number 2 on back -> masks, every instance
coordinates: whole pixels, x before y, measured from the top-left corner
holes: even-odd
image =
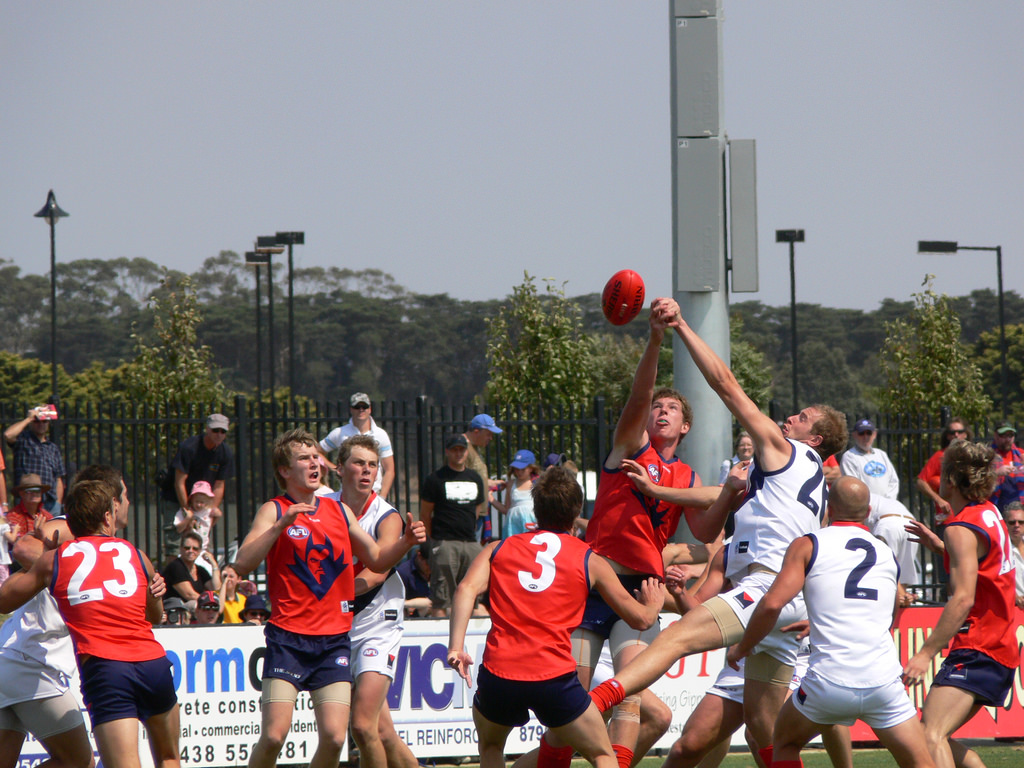
[[[97,564],[97,549],[88,543],[74,542],[67,546],[62,554],[63,558],[81,554],[83,558],[69,580],[67,596],[70,604],[75,605],[85,602],[101,600],[105,597],[104,591],[116,597],[127,597],[135,593],[138,587],[138,575],[132,564],[130,547],[122,541],[108,541],[99,545],[98,552],[114,552],[112,566],[124,577],[122,581],[111,579],[104,580],[101,587],[83,589],[84,583]]]

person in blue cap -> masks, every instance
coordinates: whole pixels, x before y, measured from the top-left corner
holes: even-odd
[[[486,494],[486,503],[482,504],[477,513],[476,536],[479,541],[491,540],[492,532],[485,529],[490,527],[490,505],[497,501],[497,496],[505,487],[505,481],[491,481],[487,464],[482,455],[495,435],[503,433],[491,415],[483,413],[475,416],[470,422],[464,436],[468,444],[466,459],[466,469],[474,471],[479,475]]]
[[[504,501],[494,499],[493,504],[506,518],[504,529],[504,537],[535,530],[538,523],[534,514],[532,493],[534,482],[539,472],[535,455],[527,449],[520,449],[515,455],[509,466],[509,471],[505,490]]]

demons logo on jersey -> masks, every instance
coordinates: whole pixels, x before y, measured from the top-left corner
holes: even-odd
[[[308,535],[303,559],[296,551],[293,563],[288,564],[288,568],[306,585],[318,600],[326,595],[338,577],[351,564],[345,561],[344,551],[335,558],[331,539],[325,536],[324,543],[320,544],[314,543],[312,535]]]

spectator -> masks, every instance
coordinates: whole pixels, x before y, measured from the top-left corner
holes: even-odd
[[[202,592],[219,589],[220,577],[216,562],[209,553],[205,553],[207,562],[211,566],[210,570],[197,563],[202,547],[202,540],[198,533],[190,531],[183,535],[180,555],[170,562],[164,569],[162,574],[166,582],[169,595],[180,597],[192,611]]]
[[[187,626],[191,624],[193,619],[192,615],[184,601],[177,597],[168,597],[163,602],[163,609],[164,615],[161,624],[167,626]]]
[[[505,537],[537,529],[537,522],[533,510],[533,498],[532,493],[535,477],[539,472],[534,453],[524,449],[516,453],[510,465],[508,477],[505,486],[505,499],[503,503],[496,499],[493,504],[501,513],[507,515],[504,530]]]
[[[179,509],[174,520],[175,531],[180,534],[193,530],[201,536],[203,551],[210,551],[210,533],[213,526],[222,515],[221,510],[213,505],[214,493],[209,483],[204,479],[193,484],[189,497],[188,507]]]
[[[951,513],[951,505],[939,495],[942,457],[945,450],[953,439],[960,439],[971,440],[973,436],[970,430],[962,419],[953,418],[942,432],[940,439],[940,449],[930,457],[916,478],[916,484],[919,490],[935,504],[935,514],[934,521],[936,525],[942,525]]]
[[[221,569],[222,575],[222,580],[219,597],[222,608],[222,621],[226,624],[237,624],[242,623],[241,615],[245,607],[247,595],[245,589],[250,588],[254,593],[255,585],[250,581],[242,582],[233,563],[228,563]]]
[[[13,530],[16,525],[19,530],[17,534],[18,538],[35,530],[38,518],[40,524],[51,520],[53,516],[43,508],[43,500],[50,489],[41,479],[39,475],[30,473],[22,476],[20,480],[13,490],[19,502],[7,513],[7,519]]]
[[[218,413],[208,416],[205,434],[190,437],[181,443],[172,462],[174,473],[174,495],[180,509],[187,509],[193,486],[200,481],[204,481],[212,487],[213,499],[210,505],[212,515],[221,516],[225,487],[225,480],[231,476],[233,469],[233,456],[230,448],[225,441],[230,424],[226,416]],[[181,539],[176,529],[171,529],[166,544],[166,554],[173,557],[177,552]]]
[[[914,595],[907,591],[907,585],[919,580],[917,560],[919,546],[906,529],[907,525],[915,519],[906,506],[896,499],[890,499],[874,494],[869,494],[869,513],[864,523],[874,536],[888,545],[895,555],[899,570],[898,596],[901,607],[909,606],[914,601]]]
[[[732,467],[741,462],[748,461],[753,457],[754,451],[754,446],[753,441],[749,434],[745,431],[740,431],[736,439],[734,446],[734,455],[729,459],[723,461],[720,470],[719,485],[723,485]]]
[[[10,573],[11,558],[10,549],[18,538],[18,534],[19,528],[18,524],[10,525],[7,520],[7,518],[0,514],[0,585],[7,579]]]
[[[1015,603],[1017,608],[1024,609],[1024,507],[1019,501],[1009,503],[1003,513],[1007,525],[1010,541],[1010,548],[1011,556],[1015,565]]]
[[[358,391],[350,397],[350,419],[348,423],[331,431],[319,444],[320,451],[325,455],[336,450],[348,439],[358,434],[369,434],[376,440],[380,448],[380,463],[378,475],[373,489],[380,497],[387,498],[395,481],[396,473],[393,448],[388,433],[378,426],[372,417],[372,404],[368,395]],[[330,469],[337,470],[336,466],[328,461]]]
[[[467,430],[463,435],[467,442],[466,467],[480,475],[486,494],[485,502],[494,503],[496,493],[504,489],[504,482],[491,483],[488,466],[480,452],[485,450],[496,434],[501,434],[502,430],[497,426],[493,418],[487,414],[478,414],[471,421]],[[477,512],[477,540],[484,540],[484,519],[488,517],[488,506],[482,503]],[[490,539],[490,534],[485,537]]]
[[[58,446],[48,438],[50,424],[53,419],[47,415],[55,412],[51,406],[40,406],[29,410],[26,418],[10,426],[4,433],[4,438],[14,451],[13,474],[17,482],[24,476],[33,474],[41,478],[39,482],[46,487],[43,497],[43,507],[48,511],[53,512],[63,499],[65,466]]]
[[[553,466],[563,466],[567,460],[566,454],[562,453],[549,453],[544,459],[542,463],[542,471],[545,471]]]
[[[408,558],[398,565],[396,569],[405,587],[405,611],[407,616],[426,616],[430,609],[430,551],[433,544],[428,540],[418,546]]]
[[[425,478],[421,490],[420,518],[426,528],[427,537],[433,540],[431,555],[431,616],[442,617],[448,615],[455,589],[464,576],[474,558],[482,549],[475,537],[475,521],[478,509],[486,498],[484,482],[478,472],[467,468],[468,440],[464,434],[451,434],[444,440],[446,464]]]
[[[7,488],[5,473],[6,467],[2,451],[0,451],[0,512],[6,514],[9,502]]]
[[[1015,428],[1008,422],[1002,422],[996,425],[992,446],[998,457],[996,465],[997,486],[989,500],[1002,511],[1010,502],[1020,501],[1024,487],[1024,453],[1015,444]]]
[[[259,593],[246,597],[246,605],[242,612],[241,617],[244,624],[261,626],[269,620],[270,614],[267,604],[264,598]]]
[[[220,601],[217,593],[213,591],[204,591],[198,598],[194,624],[199,625],[211,625],[216,624],[220,613]]]
[[[862,419],[855,425],[853,433],[854,444],[843,455],[840,465],[842,474],[860,479],[868,486],[870,492],[887,498],[896,499],[899,494],[899,478],[886,452],[872,446],[878,434],[875,426],[869,419]]]

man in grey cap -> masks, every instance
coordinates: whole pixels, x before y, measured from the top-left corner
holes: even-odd
[[[174,474],[174,496],[181,509],[187,509],[193,485],[200,481],[206,481],[211,485],[213,492],[212,508],[224,513],[221,508],[225,491],[225,482],[233,473],[233,454],[226,442],[227,433],[230,425],[227,416],[216,412],[207,418],[205,433],[191,437],[181,443],[172,463]],[[180,534],[176,535],[172,525],[167,537],[166,556],[176,556],[180,542]]]
[[[396,474],[394,454],[389,435],[386,431],[377,425],[372,417],[372,403],[367,393],[357,392],[350,397],[350,419],[348,423],[329,432],[327,436],[319,442],[320,450],[326,460],[329,453],[337,450],[348,439],[359,434],[371,435],[379,445],[379,468],[373,489],[378,495],[386,499],[395,482]],[[328,460],[328,465],[332,471],[338,468]]]

